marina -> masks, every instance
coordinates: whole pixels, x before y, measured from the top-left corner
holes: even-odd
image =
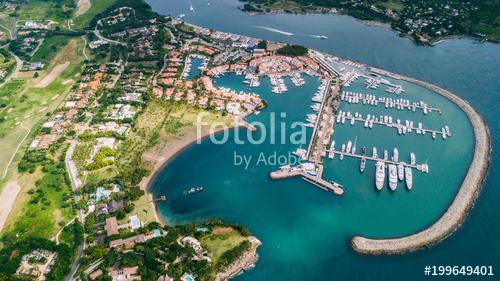
[[[258,280],[287,278],[291,280],[323,279],[351,280],[356,269],[364,268],[358,279],[394,280],[415,270],[415,264],[440,264],[446,257],[454,256],[458,264],[472,264],[479,252],[488,253],[485,249],[491,249],[490,237],[497,234],[496,228],[484,228],[484,224],[495,220],[495,213],[489,209],[498,197],[493,181],[486,181],[485,194],[480,195],[481,202],[472,209],[475,218],[466,221],[447,243],[406,256],[392,271],[385,270],[394,259],[380,257],[380,263],[369,263],[366,256],[353,253],[345,243],[353,234],[373,238],[404,237],[427,228],[446,212],[457,193],[471,161],[474,142],[468,120],[448,102],[435,97],[432,93],[396,80],[406,90],[397,97],[418,101],[422,100],[441,110],[443,114],[430,113],[425,116],[416,110],[423,120],[404,117],[397,118],[421,122],[431,128],[439,128],[447,124],[454,135],[443,142],[409,133],[403,138],[391,133],[379,126],[365,131],[359,122],[354,126],[335,126],[334,140],[339,151],[342,144],[358,136],[357,151],[363,146],[378,148],[378,154],[381,159],[385,151],[397,146],[405,162],[410,151],[416,152],[419,164],[428,158],[432,171],[425,175],[412,168],[414,182],[411,192],[403,192],[401,181],[396,192],[389,192],[385,186],[380,193],[373,189],[374,162],[368,160],[364,174],[359,173],[360,159],[346,156],[341,165],[338,154],[332,161],[324,160],[324,176],[345,185],[345,197],[332,196],[298,177],[284,180],[268,180],[269,167],[254,166],[245,171],[240,167],[234,167],[231,157],[234,150],[249,154],[256,150],[268,153],[277,149],[295,151],[298,145],[274,146],[265,144],[255,148],[229,145],[223,147],[206,143],[188,148],[166,166],[152,186],[152,191],[159,195],[166,189],[173,200],[158,204],[161,215],[170,223],[183,223],[217,217],[230,221],[238,221],[256,231],[263,242],[259,253],[261,257],[255,268],[242,275],[242,280]],[[382,28],[372,28],[343,15],[319,16],[313,15],[245,16],[238,10],[224,2],[212,2],[210,8],[224,11],[225,18],[219,21],[202,13],[209,8],[195,2],[196,16],[187,15],[186,21],[221,30],[279,41],[284,40],[282,34],[261,32],[255,25],[271,26],[296,33],[325,34],[329,38],[324,40],[295,36],[293,43],[327,51],[421,79],[455,91],[474,105],[489,122],[496,113],[490,110],[484,96],[495,97],[497,66],[493,66],[492,59],[497,53],[488,44],[476,45],[468,39],[449,40],[431,48],[423,48]],[[300,89],[309,93],[296,93],[292,84],[285,78],[289,91],[286,95],[277,95],[271,92],[267,79],[261,79],[260,86],[252,90],[265,98],[270,106],[258,115],[249,117],[250,121],[267,120],[269,112],[287,112],[290,121],[304,121],[307,113],[314,113],[309,102],[317,87],[311,79]],[[357,111],[365,116],[375,110],[375,116],[407,114],[407,110],[379,113],[383,107],[363,106],[363,110],[354,110],[342,101],[340,110],[353,112]],[[166,14],[174,12],[177,4],[185,14],[190,4],[184,1],[156,1],[157,6],[163,7]],[[399,248],[403,243],[379,244],[363,240],[356,244],[360,250]],[[180,192],[187,187],[199,185],[202,178],[206,190],[196,196],[183,196]],[[247,84],[226,77],[220,84],[239,90]],[[358,77],[347,91],[365,92],[364,79]],[[381,84],[377,90],[368,89],[370,94],[389,94]],[[328,248],[334,256],[328,258],[317,249]],[[189,173],[174,173],[173,171],[197,171],[196,179]],[[487,260],[496,260],[498,254],[486,254]],[[441,164],[440,159],[445,159],[455,165]],[[295,269],[291,271],[282,271],[284,266]],[[314,271],[303,264],[314,264]],[[498,131],[492,125],[492,136]],[[486,231],[488,236],[475,234]],[[336,265],[340,269],[331,271]]]
[[[192,54],[186,57],[184,68],[181,74],[181,77],[186,80],[192,80],[198,76],[199,76],[202,71],[205,70],[208,64],[208,61],[206,57],[202,55],[196,54]]]

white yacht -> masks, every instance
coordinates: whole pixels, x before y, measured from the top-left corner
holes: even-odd
[[[351,152],[352,142],[350,141],[348,141],[346,149],[346,153],[350,153]]]
[[[385,166],[384,162],[380,161],[377,161],[376,164],[376,168],[375,181],[377,190],[381,190],[383,188],[385,180]]]
[[[405,179],[406,185],[408,190],[411,190],[413,182],[412,173],[412,169],[409,167],[405,167]]]
[[[361,158],[360,167],[360,172],[364,172],[366,165],[366,158],[364,157]]]
[[[398,178],[401,182],[404,178],[404,166],[402,164],[398,164],[397,169],[398,167]]]
[[[391,190],[395,190],[397,186],[398,177],[397,173],[397,169],[396,165],[392,164],[389,164],[389,186]]]
[[[416,157],[414,153],[412,152],[410,155],[410,161],[411,165],[415,165],[416,163]]]
[[[398,149],[396,148],[395,147],[393,151],[393,155],[392,159],[394,162],[398,162],[399,159],[398,154]]]

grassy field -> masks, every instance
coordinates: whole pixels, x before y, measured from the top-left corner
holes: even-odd
[[[68,8],[64,5],[57,5],[55,1],[30,0],[26,4],[21,6],[20,10],[18,12],[18,20],[50,20],[55,21],[60,23],[64,20],[65,16],[65,12]],[[69,0],[62,0],[62,4],[66,2],[70,3]]]
[[[72,37],[68,36],[63,36],[57,35],[59,36],[51,36],[45,39],[40,47],[32,57],[31,61],[40,61],[47,64],[55,57],[59,49],[60,49],[68,44]]]
[[[9,110],[9,105],[12,103],[16,96],[17,91],[22,88],[25,82],[24,80],[10,80],[10,81],[4,84],[0,89],[0,118],[5,116],[8,113],[4,112]],[[0,135],[0,139],[2,137],[1,133]]]
[[[403,6],[400,0],[388,0],[386,1],[376,1],[375,5],[379,5],[387,9],[390,9],[394,11],[399,12],[403,9]]]
[[[75,29],[84,29],[96,15],[102,12],[115,3],[118,0],[91,0],[91,8],[85,13],[75,18],[73,21],[74,26],[72,27]]]
[[[201,243],[204,249],[205,249],[209,252],[213,262],[216,264],[221,255],[225,252],[237,246],[246,239],[240,233],[235,230],[231,228],[223,228],[219,227],[214,229],[211,233],[201,239]]]
[[[64,174],[45,173],[39,170],[33,174],[23,174],[21,177],[22,181],[17,181],[23,185],[30,184],[23,187],[26,189],[20,197],[25,200],[22,209],[18,210],[18,205],[12,213],[19,214],[14,221],[10,215],[9,220],[6,226],[4,234],[9,234],[14,235],[18,238],[29,237],[36,237],[51,238],[57,231],[56,225],[63,225],[70,220],[73,214],[70,204],[65,200],[71,199],[70,186],[64,182],[65,170],[61,171]],[[49,167],[54,167],[58,164],[49,165]]]
[[[25,147],[30,142],[35,130],[22,142],[27,133],[27,128],[35,128],[47,119],[46,113],[52,112],[63,100],[73,83],[64,83],[70,80],[75,80],[75,75],[79,74],[82,62],[83,39],[73,39],[57,53],[47,71],[42,71],[39,79],[26,79],[8,109],[1,114],[6,118],[4,122],[0,123],[0,142],[3,152],[0,156],[0,175],[3,175],[4,171],[9,171],[0,181],[0,189],[9,181],[17,180],[21,186],[21,192],[16,201],[15,206],[7,221],[7,229],[11,231],[31,224],[38,225],[31,218],[34,212],[27,202],[29,197],[26,192],[34,186],[34,182],[42,177],[41,173],[18,175],[17,165],[24,152]],[[48,199],[52,208],[43,212],[37,210],[46,222],[51,222],[65,219],[66,214],[59,210],[61,193],[55,192],[53,194],[49,192]],[[33,86],[48,73],[55,66],[68,60],[70,64],[61,75],[45,88],[34,88]],[[38,230],[45,236],[51,236],[56,230],[57,223],[48,223],[39,227],[44,228]],[[8,166],[10,159],[15,155],[13,162]],[[18,152],[18,144],[21,144]]]

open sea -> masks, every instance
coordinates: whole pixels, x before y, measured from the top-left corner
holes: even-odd
[[[307,114],[311,113],[312,97],[320,83],[317,78],[303,75],[306,85],[294,87],[289,79],[285,78],[289,91],[281,95],[272,94],[268,78],[261,78],[261,87],[248,89],[241,76],[228,74],[216,79],[216,85],[260,94],[268,103],[268,108],[247,119],[269,124],[271,117],[288,125],[284,128],[267,128],[248,135],[245,129],[238,129],[229,135],[232,140],[236,135],[246,143],[241,145],[231,141],[223,145],[214,144],[208,138],[200,144],[190,146],[164,167],[153,180],[150,191],[156,194],[167,194],[169,200],[158,204],[159,212],[168,222],[179,223],[215,217],[246,225],[263,243],[258,252],[260,257],[256,267],[239,276],[235,280],[428,280],[423,271],[425,265],[492,265],[497,276],[500,264],[500,225],[498,203],[500,199],[500,175],[495,166],[500,156],[496,150],[500,133],[495,106],[500,103],[500,44],[480,43],[470,39],[447,40],[432,47],[423,47],[384,28],[365,25],[350,17],[341,15],[296,15],[286,14],[249,16],[236,9],[243,4],[235,0],[219,0],[215,1],[193,0],[194,14],[188,11],[190,2],[179,0],[147,0],[153,9],[165,15],[186,14],[185,21],[209,28],[271,40],[296,43],[429,82],[450,90],[468,101],[485,118],[490,130],[493,146],[491,167],[481,193],[464,224],[450,237],[431,248],[396,256],[366,256],[355,253],[350,246],[351,236],[392,237],[410,234],[423,229],[438,219],[454,198],[471,160],[474,142],[472,128],[464,113],[449,101],[425,89],[405,82],[397,81],[406,91],[400,97],[414,101],[423,101],[442,110],[444,114],[401,111],[342,103],[340,110],[365,114],[390,115],[398,119],[424,123],[424,127],[439,129],[445,125],[450,127],[452,137],[445,140],[438,137],[434,141],[429,134],[399,136],[394,129],[378,126],[367,130],[360,121],[354,125],[336,123],[334,137],[337,148],[348,141],[356,142],[357,149],[377,147],[380,156],[386,148],[390,153],[395,146],[399,149],[399,158],[408,162],[410,152],[415,152],[418,163],[429,163],[431,173],[425,174],[414,170],[413,190],[408,191],[400,181],[397,190],[391,193],[386,186],[378,193],[374,186],[374,163],[368,161],[365,173],[359,173],[359,160],[345,158],[325,159],[325,177],[345,186],[345,194],[339,197],[324,191],[300,179],[270,180],[269,173],[281,165],[279,159],[295,160],[289,153],[300,146],[287,140],[295,131],[288,126],[293,122],[305,120]],[[361,78],[344,90],[388,96],[383,85],[378,90],[366,90]],[[205,186],[204,192],[186,197],[182,191],[193,186]],[[267,133],[266,141],[258,145],[249,143],[248,138],[258,139]],[[317,39],[311,35],[326,35],[328,39]],[[269,136],[274,133],[276,142],[270,143]],[[313,131],[307,128],[307,141]],[[244,155],[250,164],[240,160]],[[282,145],[282,134],[287,139]]]

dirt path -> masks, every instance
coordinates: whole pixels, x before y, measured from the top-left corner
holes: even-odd
[[[75,14],[75,17],[79,16],[83,14],[88,11],[91,7],[91,3],[90,0],[78,0],[77,2],[77,6]]]
[[[13,181],[8,183],[0,194],[0,233],[3,229],[3,228],[8,216],[14,205],[15,200],[17,196],[21,189],[17,181]]]
[[[67,61],[65,62],[57,65],[40,81],[34,86],[37,88],[43,88],[47,86],[57,78],[70,64],[70,63],[71,62]]]

